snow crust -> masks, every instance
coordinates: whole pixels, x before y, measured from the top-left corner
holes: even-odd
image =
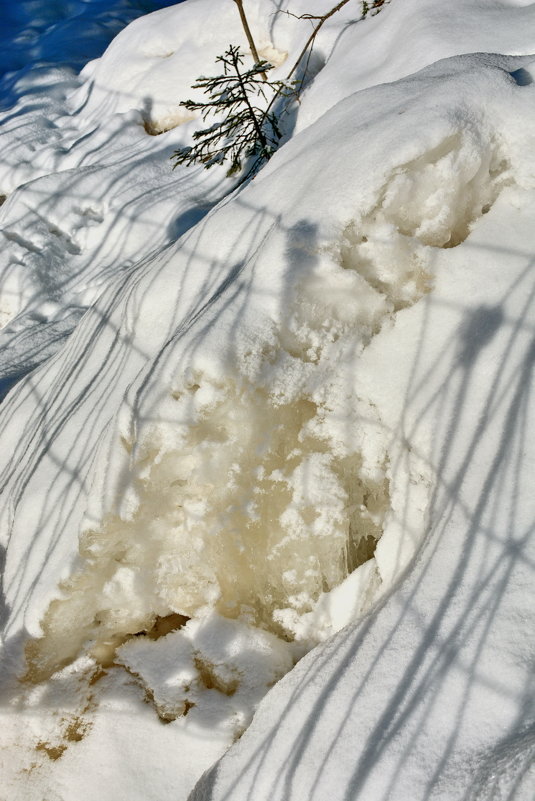
[[[532,639],[529,632],[535,511],[529,477],[535,458],[530,398],[533,359],[531,270],[535,203],[533,153],[535,60],[529,30],[534,4],[395,0],[364,22],[350,3],[323,28],[316,43],[309,86],[284,119],[285,143],[254,181],[234,192],[218,170],[170,169],[167,157],[202,123],[181,116],[179,102],[231,41],[245,46],[234,4],[191,0],[137,19],[76,77],[68,65],[18,70],[2,87],[12,105],[4,114],[0,220],[5,245],[0,255],[0,376],[7,394],[0,411],[3,575],[3,769],[8,799],[138,799],[259,799],[528,799],[533,792]],[[311,25],[272,3],[250,1],[248,9],[260,50],[274,59],[281,78],[306,41]],[[294,15],[310,10],[304,1],[290,6]]]

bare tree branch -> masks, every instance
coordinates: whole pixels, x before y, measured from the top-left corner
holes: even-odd
[[[251,52],[256,63],[260,63],[260,60],[256,46],[250,29],[243,5],[243,0],[234,0],[238,8],[242,25],[248,41]],[[263,71],[261,75],[264,81],[267,81],[267,74]]]

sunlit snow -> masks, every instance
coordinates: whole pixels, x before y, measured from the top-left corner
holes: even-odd
[[[233,0],[184,0],[180,3],[88,1],[6,4],[0,86],[0,231],[0,487],[2,669],[0,690],[2,801],[226,800],[285,801],[531,801],[535,792],[533,696],[533,609],[535,420],[533,416],[535,199],[534,4],[518,0],[388,0],[363,16],[361,2],[349,2],[320,28],[299,102],[288,100],[281,120],[282,146],[252,181],[226,178],[224,168],[171,167],[172,152],[190,143],[203,121],[181,107],[198,75],[214,73],[214,60],[231,44],[248,47]],[[274,63],[273,77],[284,80],[311,33],[310,2],[244,0],[260,54]]]

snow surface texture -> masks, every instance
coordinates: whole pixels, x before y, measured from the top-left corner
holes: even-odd
[[[51,90],[27,73],[40,101],[52,100],[46,120],[27,107],[24,85],[6,119],[5,136],[11,149],[2,166],[4,248],[0,275],[6,382],[45,362],[8,394],[0,414],[3,548],[3,770],[7,799],[182,799],[234,741],[242,738],[196,787],[194,799],[493,799],[531,799],[533,792],[532,640],[528,628],[533,567],[531,467],[535,460],[529,399],[534,351],[531,271],[535,201],[533,145],[535,58],[476,55],[450,58],[411,74],[442,56],[484,49],[529,54],[534,7],[524,3],[456,3],[454,12],[436,0],[393,0],[378,16],[361,22],[347,6],[318,36],[313,80],[285,121],[286,143],[252,183],[231,195],[219,171],[170,170],[165,156],[190,139],[200,121],[181,118],[177,100],[230,42],[243,40],[234,4],[189,0],[134,22],[77,78]],[[262,52],[273,54],[281,78],[308,36],[308,24],[251,0],[250,15]],[[376,53],[400,40],[396,57],[378,65]]]

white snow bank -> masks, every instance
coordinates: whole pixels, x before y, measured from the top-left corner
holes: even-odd
[[[326,104],[330,107],[353,92],[409,75],[441,59],[457,55],[482,52],[518,55],[533,53],[534,47],[531,33],[535,20],[535,8],[534,3],[514,0],[452,0],[446,3],[432,0],[392,0],[383,6],[377,17],[367,19],[364,24],[350,26],[347,17],[354,16],[353,4],[349,2],[342,12],[347,19],[333,17],[333,23],[342,22],[331,54],[330,37],[335,31],[328,29],[324,33],[327,41],[324,47],[321,37],[317,46],[328,60],[330,70],[320,71],[307,93],[307,103],[296,119],[296,131],[303,129],[326,111]],[[329,76],[337,72],[337,81],[331,81]]]
[[[248,187],[228,197],[196,224],[199,172],[184,173],[177,242],[168,245],[159,217],[170,213],[172,200],[160,196],[156,151],[177,141],[175,131],[149,138],[138,113],[112,107],[93,131],[83,108],[75,125],[89,133],[81,146],[64,119],[57,127],[73,147],[45,178],[50,150],[43,154],[32,182],[10,195],[3,212],[10,221],[29,199],[27,230],[37,241],[33,275],[49,265],[78,264],[77,278],[58,266],[56,307],[38,307],[49,325],[77,303],[91,304],[65,346],[10,393],[1,410],[2,545],[7,549],[4,582],[5,731],[11,738],[3,768],[13,801],[31,792],[80,798],[80,776],[101,759],[105,771],[82,788],[88,799],[186,797],[198,777],[242,733],[262,695],[304,652],[375,607],[377,612],[304,660],[270,695],[243,741],[199,789],[200,797],[343,798],[366,792],[418,799],[443,794],[457,769],[462,793],[468,786],[466,763],[485,752],[525,754],[526,713],[522,711],[530,652],[525,627],[529,561],[514,565],[517,590],[509,591],[506,553],[522,550],[531,512],[529,491],[518,477],[534,460],[526,445],[506,445],[520,409],[529,435],[526,406],[533,325],[525,304],[532,202],[533,61],[481,55],[450,59],[399,82],[351,94],[332,106],[341,68],[333,55],[324,68],[323,113],[313,83],[298,112],[303,124]],[[10,223],[11,273],[24,312],[34,300],[20,265],[32,250],[19,237],[26,223]],[[158,205],[143,204],[125,143],[139,153],[148,141],[147,169]],[[193,0],[148,19],[154,38],[168,39],[168,20],[206,4]],[[342,18],[325,29],[321,47],[335,47],[365,29]],[[433,533],[410,576],[380,610],[376,609],[418,553],[430,520]],[[295,19],[286,40],[276,37],[276,17],[268,40],[282,50],[303,36]],[[133,202],[132,224],[113,226],[108,203],[124,218],[121,196]],[[119,190],[106,201],[97,190],[107,171]],[[46,218],[37,225],[35,198],[40,185],[47,199]],[[27,726],[15,742],[9,713],[16,709]],[[218,177],[201,190],[201,205],[216,196]],[[76,208],[64,199],[68,177],[75,177]],[[429,1],[417,13],[429,21],[441,4]],[[392,3],[370,26],[391,25]],[[126,780],[113,761],[124,743]],[[495,469],[503,467],[503,488],[495,495]],[[87,78],[112,61],[113,47]],[[142,23],[122,37],[123,44],[141,33]],[[502,531],[521,532],[512,545]],[[481,615],[483,635],[473,639]]]
[[[262,801],[341,799],[388,799],[497,801],[504,798],[527,801],[533,797],[534,771],[532,592],[533,583],[535,506],[531,478],[534,461],[535,421],[532,407],[535,315],[533,300],[533,268],[535,192],[531,189],[505,191],[463,245],[444,251],[437,258],[435,287],[426,301],[399,315],[391,331],[375,339],[358,363],[356,380],[384,396],[407,367],[400,365],[400,348],[413,341],[409,380],[402,398],[404,429],[411,442],[431,423],[434,433],[431,460],[438,477],[430,511],[431,527],[415,567],[382,608],[308,654],[263,702],[244,737],[200,783],[190,801],[252,798]],[[383,536],[376,551],[387,544]]]
[[[127,27],[112,43],[102,58],[87,65],[81,74],[84,84],[71,100],[74,105],[84,104],[83,116],[89,120],[99,120],[112,114],[123,113],[136,109],[141,111],[148,131],[156,135],[188,121],[195,115],[179,106],[179,102],[203,93],[191,88],[200,74],[218,74],[219,67],[214,60],[226,51],[230,44],[238,46],[246,56],[250,51],[236,6],[231,2],[214,3],[209,0],[189,0],[185,4],[161,10],[138,20]],[[288,52],[277,48],[272,39],[275,12],[273,4],[254,0],[246,5],[247,14],[259,55],[277,66],[285,62]],[[301,25],[298,42],[292,41],[294,52],[298,53],[297,44],[306,40],[309,28]],[[285,28],[291,30],[298,28],[294,19],[285,16]],[[289,3],[283,2],[278,9],[278,17]],[[202,19],[209,24],[198,24]]]
[[[30,677],[41,680],[88,649],[108,665],[118,644],[171,614],[202,620],[209,608],[286,636],[304,636],[306,648],[337,627],[322,593],[334,589],[370,553],[381,534],[382,547],[365,570],[366,579],[346,584],[345,600],[363,613],[405,568],[422,537],[433,478],[430,446],[434,419],[412,433],[403,399],[418,341],[421,310],[404,336],[407,349],[394,377],[356,369],[363,354],[399,361],[400,338],[391,336],[392,323],[423,303],[441,246],[452,252],[506,185],[526,181],[519,158],[526,147],[516,117],[525,92],[493,59],[471,57],[436,66],[414,79],[355,95],[286,146],[252,185],[214,212],[195,231],[128,279],[116,282],[84,318],[61,357],[27,380],[4,406],[4,437],[43,436],[45,445],[32,456],[33,464],[16,455],[28,445],[11,440],[16,460],[4,470],[6,496],[15,499],[16,516],[7,508],[4,520],[12,532],[5,573],[5,597],[12,610],[7,636],[17,636],[23,624],[36,638],[26,647]],[[308,154],[313,143],[316,161],[332,165],[329,171],[316,172]],[[413,135],[426,108],[426,128]],[[362,120],[349,139],[346,132],[354,119]],[[387,107],[397,126],[383,124]],[[321,620],[321,628],[310,626],[310,614]],[[68,392],[69,416],[59,392]],[[84,432],[73,450],[73,431]]]
[[[463,59],[409,81],[353,96],[280,152],[257,181],[216,212],[189,237],[106,292],[82,322],[63,357],[47,367],[46,385],[35,375],[20,392],[16,417],[30,415],[24,426],[30,437],[44,425],[32,397],[36,380],[48,417],[57,369],[63,374],[85,362],[80,389],[73,373],[72,399],[76,409],[54,434],[54,489],[50,489],[50,443],[43,452],[23,492],[32,493],[32,507],[19,503],[12,545],[6,568],[6,596],[17,619],[37,633],[45,600],[62,578],[64,599],[52,605],[34,665],[57,664],[76,655],[84,641],[131,634],[172,612],[193,616],[207,604],[234,616],[251,606],[256,623],[288,625],[293,613],[309,612],[321,592],[339,584],[381,533],[394,519],[405,518],[404,533],[423,531],[425,500],[407,505],[405,483],[414,476],[406,446],[399,441],[399,421],[383,413],[382,405],[355,383],[355,359],[389,325],[397,311],[423,297],[430,283],[437,246],[453,246],[467,235],[471,221],[486,210],[502,187],[513,180],[517,138],[514,113],[503,114],[522,89],[488,59]],[[25,544],[30,531],[49,545],[46,566],[37,557],[38,585]],[[98,459],[82,468],[72,447],[71,425],[84,432],[86,450]],[[328,173],[310,170],[309,143],[314,143],[315,160],[332,165]],[[100,384],[102,411],[96,415],[94,396],[81,388]],[[6,438],[21,425],[6,404]],[[77,539],[70,534],[82,525],[82,567],[76,567]],[[7,474],[7,487],[20,487],[19,468]],[[426,131],[413,135],[424,108],[428,109]],[[128,397],[117,417],[113,406],[129,386]],[[346,131],[356,117],[362,121],[349,140]],[[397,125],[384,128],[387,105]],[[280,201],[282,180],[289,189]]]
[[[8,196],[0,215],[5,245],[0,254],[0,326],[12,326],[0,335],[0,346],[15,358],[0,359],[0,374],[6,387],[53,354],[69,334],[83,311],[101,291],[117,261],[126,269],[186,231],[222,194],[221,173],[204,174],[201,180],[191,169],[169,173],[167,159],[175,148],[189,143],[201,120],[172,129],[185,113],[178,104],[192,94],[191,85],[200,74],[216,70],[215,58],[233,42],[247,50],[237,11],[231,0],[214,5],[205,0],[191,0],[140,18],[124,29],[101,58],[91,62],[77,79],[70,70],[42,66],[13,74],[13,106],[2,115],[0,177],[0,194]],[[474,25],[452,29],[451,15],[432,2],[399,11],[396,4],[387,4],[378,16],[359,21],[353,4],[348,4],[320,30],[308,71],[316,78],[282,121],[286,136],[303,129],[338,100],[360,88],[412,72],[438,57],[474,49]],[[250,0],[247,11],[261,53],[279,65],[273,76],[284,78],[310,32],[311,22],[296,17],[309,10],[304,0],[288,9]],[[483,18],[478,5],[462,5],[463,20],[479,18],[479,49],[498,49],[495,30],[502,30],[501,52],[529,52],[529,8],[494,5]],[[50,51],[70,65],[70,50],[60,47],[66,11],[58,8],[43,10],[43,31],[36,20],[32,35],[39,36],[53,24],[58,46]],[[409,47],[392,49],[392,42],[409,19],[417,20]],[[123,19],[123,9],[92,3],[94,22],[118,14]],[[69,7],[81,27],[89,11],[86,5]],[[18,14],[20,26],[28,13],[23,3]],[[94,49],[98,43],[88,28],[87,37]],[[173,129],[154,139],[144,129],[155,133]],[[440,48],[432,37],[441,29]],[[211,21],[199,27],[198,19]]]
[[[72,101],[83,81],[72,70],[100,52],[118,30],[141,13],[169,3],[100,0],[36,5],[23,0],[7,9],[0,37],[7,39],[0,58],[12,70],[0,81],[0,204],[0,397],[26,373],[52,356],[65,341],[84,312],[119,268],[125,270],[174,239],[200,218],[219,195],[216,188],[221,176],[204,175],[190,180],[195,169],[185,176],[170,172],[168,159],[177,143],[170,138],[156,142],[145,134],[140,113],[116,114],[93,121],[83,117],[84,104]]]

